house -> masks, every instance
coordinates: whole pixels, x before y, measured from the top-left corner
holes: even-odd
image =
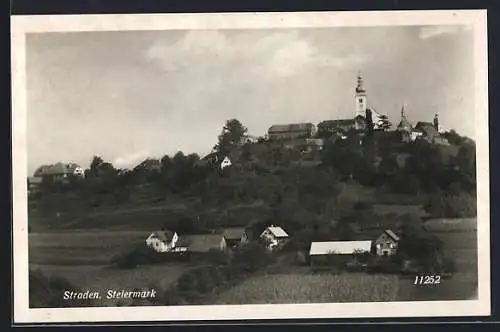
[[[268,129],[268,136],[270,140],[286,140],[298,138],[309,138],[313,137],[316,133],[316,126],[311,123],[298,123],[294,124],[274,125]]]
[[[75,176],[80,176],[80,177],[85,175],[83,168],[78,165],[74,163],[70,163],[66,164],[59,162],[52,165],[44,165],[38,168],[33,177],[40,177],[55,182],[62,182],[66,181],[68,177],[72,175]]]
[[[161,169],[161,161],[158,159],[148,158],[146,159],[135,167],[134,170],[138,170],[142,169],[148,171],[160,171]]]
[[[157,252],[168,252],[175,248],[179,238],[178,234],[175,232],[164,230],[160,230],[162,231],[157,231],[150,234],[146,240],[146,245],[151,248]]]
[[[244,228],[228,228],[224,230],[223,235],[225,241],[227,246],[231,248],[247,243],[249,240],[248,235],[245,230]]]
[[[372,241],[367,240],[363,241],[336,241],[316,242],[312,242],[309,253],[310,261],[312,265],[339,264],[343,264],[353,259],[356,255],[365,253],[366,254],[370,254],[372,247]]]
[[[227,167],[231,166],[232,164],[231,160],[226,156],[221,163],[220,167],[221,169],[222,170]]]
[[[267,247],[271,250],[283,244],[289,237],[289,235],[282,228],[277,226],[271,225],[264,230],[259,237],[261,239],[266,243]]]
[[[175,252],[186,251],[192,253],[206,253],[212,250],[225,250],[227,246],[226,240],[222,234],[196,234],[190,235],[182,236],[179,240],[176,247]]]
[[[383,233],[379,235],[375,241],[376,254],[379,256],[390,256],[396,254],[398,245],[400,239],[392,230],[388,229],[383,232]]]

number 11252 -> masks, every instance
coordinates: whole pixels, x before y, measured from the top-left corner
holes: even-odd
[[[428,276],[426,275],[424,276],[416,276],[414,281],[414,285],[429,285],[440,284],[441,278],[441,276],[439,275],[432,275]]]

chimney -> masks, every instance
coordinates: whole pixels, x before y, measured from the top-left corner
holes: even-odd
[[[433,123],[436,130],[437,131],[439,131],[439,122],[438,115],[436,112]]]

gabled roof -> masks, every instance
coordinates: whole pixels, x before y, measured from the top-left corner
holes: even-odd
[[[175,233],[172,231],[164,230],[166,231],[156,231],[151,234],[150,237],[157,238],[161,241],[164,242],[169,242],[172,240]]]
[[[177,244],[178,247],[187,247],[189,251],[194,252],[207,252],[212,249],[219,249],[221,242],[223,238],[221,234],[197,234],[195,235],[189,235],[180,237],[180,238]]]
[[[233,240],[239,240],[245,233],[245,229],[243,228],[228,228],[224,230],[223,235],[226,239]]]
[[[311,123],[297,123],[293,124],[287,124],[273,125],[269,128],[268,133],[275,133],[288,132],[303,131],[310,130],[315,128],[315,125]]]
[[[286,237],[290,236],[280,227],[276,226],[269,226],[271,227],[267,227],[266,230],[269,230],[274,236],[278,238]]]
[[[395,241],[399,241],[400,239],[392,230],[388,229],[383,232],[386,234]]]
[[[403,115],[400,122],[399,123],[397,127],[397,130],[402,131],[400,130],[411,131],[413,127],[412,127],[411,123],[407,120],[406,116]]]
[[[372,241],[330,241],[326,242],[311,242],[310,255],[315,255],[338,254],[353,254],[357,252],[370,252],[372,243]]]

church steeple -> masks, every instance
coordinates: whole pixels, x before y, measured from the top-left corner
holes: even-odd
[[[357,78],[357,82],[355,90],[355,104],[356,112],[355,117],[359,116],[360,115],[364,118],[366,114],[367,105],[367,101],[366,90],[365,90],[363,78],[359,72],[358,73]]]
[[[433,121],[433,124],[437,132],[438,131],[439,133],[439,124],[438,113],[436,113]]]

